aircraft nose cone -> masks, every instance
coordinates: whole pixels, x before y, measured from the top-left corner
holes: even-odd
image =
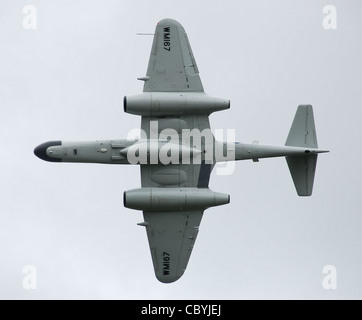
[[[53,158],[48,156],[46,151],[47,151],[48,148],[52,146],[57,146],[62,145],[61,141],[50,141],[42,144],[41,144],[34,149],[34,154],[39,158],[46,161],[53,162],[61,162],[61,159],[57,158]]]

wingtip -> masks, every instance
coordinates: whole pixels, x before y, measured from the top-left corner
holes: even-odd
[[[182,274],[178,275],[172,275],[174,276],[168,275],[169,276],[159,275],[156,274],[156,276],[157,280],[161,282],[161,283],[168,284],[175,282],[181,278],[183,274],[183,271]]]
[[[161,20],[157,23],[157,26],[168,25],[174,25],[180,27],[182,27],[182,25],[176,20],[170,18],[166,18]]]

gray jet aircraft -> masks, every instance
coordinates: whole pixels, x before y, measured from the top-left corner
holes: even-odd
[[[138,79],[144,82],[143,94],[124,97],[124,112],[141,116],[141,137],[133,140],[115,140],[84,142],[74,142],[52,141],[44,143],[35,148],[34,154],[41,159],[53,162],[69,162],[115,164],[139,164],[141,169],[141,188],[123,192],[124,207],[143,211],[144,221],[138,224],[146,228],[155,274],[158,280],[165,283],[174,282],[182,276],[187,266],[199,230],[199,226],[204,212],[207,208],[227,204],[230,200],[229,195],[215,192],[209,189],[209,179],[215,163],[222,161],[249,160],[257,161],[261,158],[278,157],[286,157],[298,196],[311,196],[318,154],[326,151],[318,149],[312,105],[299,105],[284,147],[216,141],[210,129],[209,116],[213,112],[230,109],[230,101],[205,94],[187,35],[181,24],[174,20],[165,19],[157,23],[146,76]]]

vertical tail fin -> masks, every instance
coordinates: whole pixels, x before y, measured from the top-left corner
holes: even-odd
[[[318,147],[314,120],[313,109],[311,105],[300,105],[298,108],[293,122],[287,139],[285,144],[286,146],[303,147],[317,149]],[[313,190],[313,186],[318,155],[314,153],[308,153],[304,156],[286,157],[286,159],[298,196],[310,196]]]

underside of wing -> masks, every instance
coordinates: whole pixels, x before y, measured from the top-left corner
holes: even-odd
[[[162,212],[148,212],[144,211],[144,219],[146,223],[147,234],[153,262],[156,278],[163,283],[169,283],[178,280],[183,274],[186,268],[195,242],[202,217],[204,211],[192,211]]]
[[[190,210],[181,209],[169,212],[144,211],[144,219],[156,277],[160,282],[169,283],[178,280],[183,274],[187,266],[196,238],[203,213],[203,211],[193,208]],[[141,180],[142,188],[153,188],[166,191],[178,187],[187,188],[208,188],[209,179],[213,164],[205,164],[204,155],[200,163],[176,164],[141,164]],[[190,117],[170,118],[142,117],[142,129],[149,137],[153,134],[159,134],[161,130],[168,128],[173,129],[174,133],[181,132],[181,129],[194,128],[209,129],[209,122],[207,116],[188,116]],[[152,132],[150,125],[150,121],[157,121],[158,127],[156,132]],[[200,144],[198,149],[205,150],[206,139],[200,139]],[[181,135],[174,139],[175,143],[183,143]],[[209,141],[213,144],[213,135]]]
[[[158,23],[156,28],[150,57],[147,72],[145,79],[144,92],[204,92],[203,87],[199,76],[199,72],[193,55],[187,35],[181,24],[174,20],[170,19],[164,19]]]
[[[205,150],[211,150],[210,146],[214,145],[214,138],[211,132],[208,116],[210,112],[193,112],[193,108],[187,112],[169,112],[163,110],[160,102],[156,98],[151,102],[154,109],[151,115],[142,115],[142,131],[148,138],[150,163],[141,164],[141,180],[142,188],[152,188],[151,196],[152,209],[143,209],[144,221],[142,225],[146,227],[155,273],[158,280],[165,283],[174,282],[182,276],[187,266],[198,232],[203,213],[209,205],[201,206],[199,202],[192,206],[188,201],[182,202],[183,194],[191,199],[194,195],[192,190],[203,189],[208,189],[209,178],[213,167],[212,161],[208,161],[207,157],[213,157],[213,153],[208,154]],[[204,92],[199,73],[185,29],[176,21],[171,19],[164,19],[158,23],[156,28],[146,77],[141,78],[145,81],[143,92],[182,92]],[[165,200],[157,200],[155,194],[178,187],[181,193],[174,199],[180,202],[179,207],[173,209],[165,208]],[[181,156],[180,151],[189,150],[188,157],[189,162],[164,162],[161,158],[162,154],[167,161],[168,157],[179,160]],[[154,149],[159,151],[159,160],[152,164],[151,160]],[[191,138],[183,137],[184,130],[189,131]],[[200,156],[200,162],[195,161],[196,156]],[[170,102],[170,111],[175,106]],[[153,146],[157,140],[157,147]],[[173,153],[175,145],[177,150]]]

